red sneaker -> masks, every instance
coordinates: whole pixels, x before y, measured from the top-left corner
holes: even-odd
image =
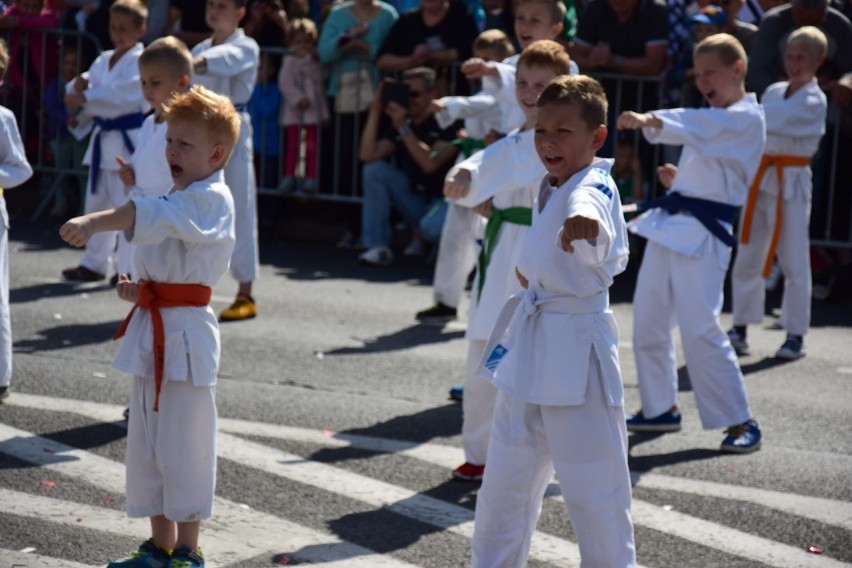
[[[485,465],[476,465],[466,462],[452,471],[452,478],[464,481],[481,481],[484,475]]]

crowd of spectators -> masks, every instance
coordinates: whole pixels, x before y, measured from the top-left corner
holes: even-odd
[[[485,29],[502,29],[516,45],[512,0],[348,0],[332,3],[327,0],[250,0],[243,27],[265,50],[250,108],[255,128],[254,143],[260,187],[273,190],[361,195],[365,192],[361,138],[380,79],[387,75],[399,77],[408,69],[432,68],[435,78],[427,80],[426,96],[464,95],[478,90],[461,72],[459,65],[471,56],[475,37]],[[760,95],[769,84],[783,78],[782,41],[794,28],[814,24],[828,36],[828,56],[820,72],[820,82],[838,111],[830,113],[828,130],[815,163],[813,238],[849,241],[849,192],[841,190],[852,185],[852,164],[836,162],[833,187],[829,187],[829,161],[836,144],[849,149],[852,136],[852,0],[645,0],[562,0],[566,6],[562,39],[581,72],[601,76],[613,110],[701,105],[701,98],[691,87],[691,47],[697,37],[723,30],[740,39],[749,54],[747,89]],[[102,50],[110,47],[106,20],[111,0],[0,0],[0,25],[9,43],[12,63],[0,99],[24,120],[28,150],[61,168],[73,163],[75,152],[58,120],[60,109],[48,107],[57,98],[46,92],[63,88],[59,73],[71,51],[79,71],[85,69],[95,54],[86,52],[87,42],[74,42],[52,30],[84,31],[96,37]],[[149,20],[144,42],[172,33],[191,46],[209,35],[203,13],[194,0],[148,0]],[[633,145],[631,184],[643,180],[628,199],[647,192],[653,163],[638,139]],[[35,147],[32,124],[42,124],[52,142],[49,151]],[[387,158],[395,167],[406,170],[404,153],[389,152]],[[385,232],[375,227],[361,229],[353,219],[351,230],[368,235]],[[407,174],[407,191],[417,196],[416,175]],[[425,193],[427,204],[440,196],[440,183]],[[616,138],[611,136],[604,155],[615,155]],[[409,116],[420,102],[410,101]],[[58,203],[53,212],[66,213]]]

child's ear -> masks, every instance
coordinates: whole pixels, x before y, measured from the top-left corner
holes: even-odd
[[[596,153],[604,144],[606,140],[608,133],[608,129],[606,125],[601,124],[595,129],[592,145]]]
[[[179,87],[184,91],[188,89],[191,82],[191,79],[189,75],[182,75],[179,81]]]
[[[746,65],[745,60],[739,59],[734,64],[735,68],[735,72],[739,77],[745,77]]]
[[[559,21],[553,25],[553,29],[554,33],[553,38],[555,40],[559,37],[560,37],[563,32],[564,28],[564,23],[563,21]]]
[[[211,165],[218,167],[223,167],[226,156],[226,152],[224,144],[215,144],[210,155],[209,161]]]

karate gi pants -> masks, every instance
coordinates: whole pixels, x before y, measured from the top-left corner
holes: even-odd
[[[194,386],[190,377],[185,381],[164,381],[159,400],[159,412],[154,412],[155,383],[153,378],[134,376],[131,388],[126,454],[126,511],[129,517],[138,518],[162,515],[175,522],[199,521],[211,517],[216,480],[216,437],[217,417],[214,386]]]
[[[448,306],[458,308],[468,277],[475,265],[477,258],[477,229],[481,222],[482,217],[470,209],[450,202],[442,229],[433,281],[433,292],[434,300]]]
[[[494,385],[477,374],[487,342],[483,340],[469,340],[464,381],[464,395],[462,401],[463,410],[462,443],[466,462],[476,465],[485,465],[492,424],[495,403],[498,391]]]
[[[610,406],[606,401],[599,361],[592,351],[585,404],[577,406],[551,406],[526,404],[522,432],[513,437],[510,428],[512,397],[500,391],[497,398],[486,470],[477,501],[472,549],[472,568],[522,568],[526,563],[533,533],[540,515],[544,493],[555,469],[572,526],[578,540],[583,568],[625,568],[635,566],[635,547],[630,509],[632,494],[627,459],[627,435],[623,407]]]
[[[735,353],[719,321],[723,300],[723,285],[726,272],[715,255],[692,257],[677,252],[649,240],[641,264],[634,296],[633,342],[643,414],[649,418],[659,416],[677,403],[678,382],[676,353],[673,332],[675,325],[679,326],[686,363],[700,418],[704,429],[726,428],[747,421],[751,415],[743,378]]]
[[[786,332],[797,335],[805,335],[809,327],[810,319],[812,284],[810,261],[809,224],[811,200],[798,196],[783,202],[781,230],[776,254],[784,279],[784,287],[780,321]],[[735,325],[757,324],[762,322],[765,311],[765,281],[762,273],[775,225],[777,197],[765,192],[760,192],[756,203],[749,244],[739,244],[732,272],[732,291],[733,321]]]
[[[132,254],[128,253],[129,244],[123,232],[108,231],[93,234],[85,246],[84,255],[79,264],[93,271],[108,275],[111,258],[115,252],[115,267],[116,271],[128,266],[127,258],[132,259]],[[102,169],[98,175],[97,186],[94,194],[87,186],[84,210],[85,214],[107,210],[119,207],[127,203],[128,199],[128,194],[116,171]],[[116,237],[119,241],[116,247]]]
[[[259,271],[259,261],[257,215],[257,192],[253,162],[252,135],[251,125],[247,113],[241,113],[241,122],[240,137],[224,170],[225,181],[230,189],[234,204],[235,247],[232,254],[230,268],[233,278],[238,282],[251,282],[257,279]]]
[[[0,387],[10,385],[12,370],[12,340],[9,295],[9,286],[8,215],[4,197],[0,194]]]

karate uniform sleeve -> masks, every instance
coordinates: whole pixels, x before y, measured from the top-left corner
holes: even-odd
[[[254,41],[236,43],[223,43],[209,48],[200,53],[206,62],[206,74],[227,77],[237,75],[256,66],[259,59],[259,49]]]
[[[138,71],[124,75],[121,79],[106,84],[88,88],[83,92],[86,99],[85,108],[86,112],[94,116],[108,115],[120,111],[130,112],[137,109],[145,103]]]
[[[8,189],[22,184],[32,176],[33,171],[26,157],[23,145],[14,116],[10,112],[0,115],[0,155],[0,188]]]
[[[463,198],[456,200],[455,204],[467,207],[473,207],[487,200],[503,189],[516,187],[524,183],[524,178],[529,177],[529,168],[519,161],[519,153],[513,136],[507,136],[498,141],[453,167],[448,174],[449,177],[460,169],[465,169],[471,172],[470,192]]]
[[[764,125],[743,112],[718,108],[684,109],[677,109],[652,111],[653,115],[662,121],[663,128],[648,127],[641,129],[645,137],[652,144],[688,145],[701,149],[702,155],[708,158],[717,158],[730,156],[732,147],[738,146],[741,140],[749,140],[756,136],[763,136]]]
[[[156,198],[137,197],[132,199],[136,209],[135,227],[126,233],[127,240],[136,245],[150,245],[159,244],[167,238],[173,238],[192,243],[207,243],[233,237],[231,229],[233,218],[232,214],[222,214],[229,210],[225,197],[219,193],[206,188],[198,190],[187,189]]]
[[[769,98],[764,95],[763,104],[766,120],[767,134],[790,137],[799,137],[821,135],[825,132],[825,123],[827,108],[826,96],[820,91],[816,90],[815,92],[807,93],[804,99],[804,104],[790,104],[791,100]]]
[[[565,254],[573,254],[580,263],[590,266],[601,266],[608,259],[615,236],[615,230],[610,213],[613,197],[611,188],[607,188],[609,195],[600,187],[580,186],[573,190],[567,201],[566,214],[566,219],[578,215],[597,220],[600,232],[596,238],[572,241],[574,252]],[[557,245],[561,247],[562,228],[560,228],[556,238]]]
[[[442,129],[448,128],[454,122],[460,119],[465,119],[482,115],[489,112],[493,112],[497,110],[497,101],[492,95],[482,94],[478,94],[469,97],[459,96],[449,96],[439,99],[445,108],[435,114],[436,121]]]

